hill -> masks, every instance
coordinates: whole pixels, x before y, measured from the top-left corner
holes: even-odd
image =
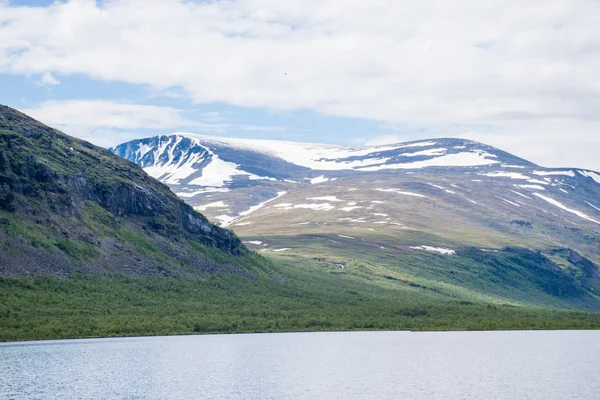
[[[0,275],[8,276],[66,275],[72,272],[102,274],[120,273],[132,276],[154,275],[196,277],[208,272],[227,271],[249,275],[249,271],[234,265],[249,252],[234,234],[207,221],[205,217],[175,196],[167,186],[150,177],[136,165],[116,156],[104,149],[66,135],[42,124],[6,106],[0,106]]]

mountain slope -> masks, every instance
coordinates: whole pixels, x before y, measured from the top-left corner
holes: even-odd
[[[392,145],[354,148],[337,146],[275,141],[208,137],[185,133],[130,141],[110,149],[114,153],[138,164],[150,174],[172,187],[177,194],[192,205],[202,207],[211,216],[224,211],[222,220],[226,224],[266,200],[274,199],[281,192],[347,178],[356,180],[377,177],[391,177],[397,180],[430,175],[439,180],[456,180],[476,191],[487,190],[491,185],[509,189],[499,201],[511,204],[523,199],[517,191],[552,193],[553,197],[542,196],[537,198],[561,209],[554,200],[562,204],[573,202],[572,196],[578,196],[578,207],[571,214],[588,216],[590,223],[599,219],[600,205],[595,203],[599,193],[600,173],[577,169],[552,169],[544,168],[500,150],[477,142],[458,139],[437,139]],[[209,203],[208,198],[215,203],[226,199],[230,202],[224,206]]]
[[[592,172],[579,171],[566,175],[538,175],[549,171],[484,145],[447,139],[366,149],[287,143],[231,142],[178,135],[152,138],[119,146],[118,151],[166,182],[189,202],[230,224],[258,254],[247,249],[233,233],[213,225],[136,165],[105,150],[60,133],[6,107],[0,107],[0,340],[239,332],[345,330],[554,329],[595,329],[600,328],[597,231],[596,214],[581,205],[587,200],[592,206],[598,189]],[[509,199],[522,195],[521,204]],[[559,195],[568,189],[570,197]]]
[[[149,176],[134,164],[115,156],[110,152],[52,129],[8,107],[0,106],[0,244],[0,275],[63,275],[71,272],[124,273],[131,275],[171,275],[194,276],[204,272],[227,271],[248,274],[233,264],[248,251],[235,235],[208,222],[206,218],[179,199],[164,185]],[[215,254],[222,254],[221,261],[215,261]]]
[[[547,169],[482,143],[458,139],[436,139],[391,145],[359,148],[287,142],[214,138],[189,134],[176,134],[132,141],[110,150],[143,166],[146,171],[167,183],[179,196],[214,220],[231,227],[253,248],[278,259],[295,261],[313,258],[317,268],[327,265],[346,266],[358,263],[369,268],[380,277],[408,282],[455,295],[489,296],[551,306],[598,307],[600,248],[600,173],[578,169]]]

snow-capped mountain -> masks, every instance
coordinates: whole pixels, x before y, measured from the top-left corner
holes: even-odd
[[[144,167],[146,172],[167,184],[183,199],[221,225],[230,226],[242,235],[255,236],[262,230],[276,231],[279,235],[306,234],[327,230],[352,237],[348,232],[383,233],[396,235],[399,229],[432,236],[423,243],[415,242],[417,235],[406,238],[405,244],[432,247],[449,242],[457,246],[505,246],[525,241],[533,247],[575,243],[588,254],[600,257],[600,174],[588,170],[565,168],[555,169],[545,168],[490,146],[463,139],[435,139],[381,146],[350,147],[278,141],[219,138],[183,133],[129,141],[109,150]]]
[[[168,135],[130,141],[110,149],[114,153],[139,165],[150,175],[173,187],[177,194],[204,211],[216,206],[205,203],[217,194],[241,190],[250,195],[229,202],[229,212],[220,220],[229,222],[260,203],[277,197],[278,193],[308,184],[317,184],[344,178],[384,175],[398,178],[416,174],[463,174],[468,182],[505,182],[514,190],[507,193],[507,197],[520,196],[512,191],[521,190],[551,191],[563,195],[576,187],[593,192],[600,180],[600,173],[577,169],[547,169],[490,146],[462,139],[438,139],[380,146],[352,147],[265,140],[218,138],[185,133]],[[582,209],[598,211],[592,202],[582,203]]]
[[[219,138],[185,133],[176,134],[129,141],[110,150],[136,163],[155,176],[170,184],[185,184],[211,186],[222,186],[227,182],[233,182],[235,176],[246,176],[250,179],[280,179],[288,175],[306,174],[307,170],[320,171],[348,171],[369,172],[396,169],[409,170],[430,167],[472,167],[499,164],[503,167],[520,166],[535,166],[529,162],[497,149],[476,142],[458,139],[440,139],[392,145],[361,147],[350,147],[268,140]],[[204,175],[206,180],[195,180]]]
[[[539,281],[537,290],[559,297],[571,289],[551,283],[550,274],[579,288],[569,293],[587,293],[598,304],[600,252],[600,173],[574,168],[545,168],[485,144],[459,139],[435,139],[381,146],[351,147],[276,141],[217,138],[182,133],[130,141],[110,150],[140,165],[151,175],[169,185],[180,197],[213,220],[234,230],[251,248],[295,262],[300,260],[342,266],[350,260],[361,260],[376,269],[383,266],[426,279],[432,278],[463,288],[491,281],[494,289],[485,289],[518,300],[522,294],[521,283]],[[519,266],[519,274],[500,268],[509,264]]]

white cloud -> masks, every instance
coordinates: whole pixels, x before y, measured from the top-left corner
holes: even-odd
[[[38,107],[21,109],[21,111],[40,121],[63,131],[68,134],[76,136],[102,146],[107,147],[140,136],[134,130],[141,129],[174,129],[179,127],[204,126],[184,117],[180,111],[174,108],[157,106],[133,104],[103,100],[72,100],[56,101],[52,100],[41,103]]]
[[[71,100],[57,101],[51,100],[43,103],[36,108],[22,109],[21,111],[49,125],[69,125],[105,128],[130,129],[150,128],[163,129],[196,125],[197,123],[185,118],[178,109],[168,107],[125,103],[103,100]]]
[[[482,141],[497,141],[500,146],[528,142],[538,145],[531,149],[520,146],[520,156],[539,154],[539,161],[549,165],[569,163],[600,169],[592,144],[597,143],[600,108],[600,29],[597,22],[600,3],[593,0],[538,0],[424,1],[350,0],[253,0],[198,2],[178,0],[113,0],[99,5],[93,0],[74,0],[44,8],[0,7],[0,72],[25,75],[41,73],[83,74],[100,79],[149,85],[158,92],[180,91],[197,103],[222,102],[240,106],[281,110],[310,109],[330,115],[360,117],[386,122],[422,126],[442,132],[455,126],[473,126]],[[563,151],[565,142],[572,152]]]
[[[140,136],[136,130],[163,130],[170,131],[180,128],[192,128],[199,132],[222,133],[230,130],[267,132],[282,130],[278,127],[199,122],[185,117],[182,111],[172,107],[134,104],[130,103],[96,99],[89,100],[52,100],[46,101],[33,108],[19,109],[24,113],[46,124],[61,130],[68,134],[76,136],[102,146],[110,146]],[[209,117],[216,118],[215,114],[208,114]],[[199,115],[206,116],[206,112]]]
[[[45,72],[47,73],[43,73],[39,80],[35,82],[36,85],[41,86],[47,86],[47,85],[51,86],[55,86],[60,84],[60,81],[54,77],[51,73]]]
[[[204,122],[220,122],[224,120],[224,114],[227,114],[223,112],[209,111],[211,112],[204,112],[200,114],[200,116]]]
[[[409,141],[405,135],[393,134],[383,135],[374,137],[367,140],[364,144],[368,146],[375,146],[400,143],[404,142]]]

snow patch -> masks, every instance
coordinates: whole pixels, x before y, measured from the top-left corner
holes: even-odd
[[[256,205],[251,207],[247,210],[239,213],[239,216],[246,216],[256,211],[261,208],[268,203],[273,201],[279,198],[287,193],[288,192],[282,191],[277,193],[277,196],[274,197]]]
[[[537,171],[533,171],[533,175],[544,176],[562,175],[566,176],[575,177],[575,173],[573,171],[569,170],[549,171],[541,171],[535,170]]]
[[[530,183],[537,184],[548,185],[548,183],[547,181],[543,181],[535,179],[529,179],[526,181]]]
[[[256,211],[261,208],[266,204],[286,194],[288,192],[282,191],[283,192],[278,192],[276,196],[263,202],[251,207],[247,210],[239,213],[237,217],[230,217],[222,222],[222,226],[228,226],[242,219],[246,216]],[[218,218],[220,217],[215,217]]]
[[[263,179],[274,180],[274,178],[262,177],[241,170],[239,165],[234,163],[222,160],[215,154],[209,150],[207,150],[211,156],[211,162],[201,170],[201,176],[193,180],[188,184],[193,185],[215,187],[223,187],[227,182],[231,182],[234,176],[248,176],[249,179]],[[173,183],[168,180],[162,180],[167,183]]]
[[[598,183],[600,184],[600,174],[590,171],[578,170],[579,173],[584,176],[592,179]]]
[[[563,204],[549,197],[544,196],[541,194],[537,193],[533,193],[534,195],[551,204],[565,211],[569,212],[578,216],[581,218],[588,220],[595,223],[600,224],[600,221],[598,221],[579,211],[572,209],[569,208]]]
[[[217,201],[219,202],[215,202],[199,206],[192,207],[196,210],[200,211],[204,211],[208,208],[224,208],[229,206],[222,201]]]
[[[362,208],[362,206],[350,206],[346,207],[340,208],[340,210],[348,212],[353,211],[353,210]]]
[[[335,202],[343,202],[344,200],[339,199],[335,196],[324,196],[320,197],[314,197],[306,199],[308,200],[319,200]]]
[[[403,153],[399,155],[401,156],[411,157],[422,156],[439,156],[444,154],[447,150],[446,148],[437,148],[435,149],[431,149],[414,152],[408,153]]]
[[[418,169],[428,167],[444,167],[453,166],[466,167],[488,165],[498,163],[499,161],[490,159],[486,157],[494,157],[494,155],[481,151],[474,152],[463,152],[454,154],[450,154],[426,160],[400,164],[387,164],[375,166],[356,168],[356,170],[365,171],[377,171],[385,169]]]
[[[545,190],[545,188],[541,186],[537,185],[519,184],[520,185],[515,184],[514,186],[526,189],[541,190]]]
[[[321,176],[311,179],[310,178],[310,183],[313,184],[317,184],[326,182],[330,180],[331,179],[324,177],[326,176],[321,175]]]
[[[439,185],[434,184],[430,183],[427,184],[429,185],[436,188],[441,190],[445,190],[445,188]]]
[[[600,211],[600,208],[586,201],[587,204],[593,208],[599,211]]]
[[[328,211],[335,209],[335,207],[328,203],[324,203],[302,204],[298,204],[294,205],[290,203],[282,203],[274,206],[274,207],[283,208],[284,210],[301,209],[309,209],[317,211],[323,210]]]
[[[216,192],[228,192],[231,190],[228,188],[205,188],[207,189],[203,189],[191,192],[180,192],[176,193],[179,197],[184,198],[190,198],[200,194]]]
[[[530,200],[532,200],[532,198],[517,191],[511,190],[510,191],[524,198],[526,198]]]
[[[215,219],[219,220],[221,226],[227,226],[237,218],[227,215],[218,215],[220,216],[216,216]]]
[[[422,246],[410,246],[410,248],[418,250],[422,250],[430,252],[434,252],[445,255],[454,255],[456,254],[455,250],[445,248],[429,246],[425,245],[420,245]]]
[[[398,194],[417,197],[426,198],[426,196],[416,193],[403,191],[396,189],[392,188],[388,189],[377,188],[376,190],[378,191],[387,192],[392,192]]]
[[[530,179],[530,177],[520,173],[514,172],[500,171],[496,171],[498,172],[493,172],[485,174],[479,174],[484,176],[493,177],[501,177],[513,179],[528,180]]]
[[[509,204],[519,207],[521,207],[520,205],[511,201],[506,199],[499,196],[494,196]]]

